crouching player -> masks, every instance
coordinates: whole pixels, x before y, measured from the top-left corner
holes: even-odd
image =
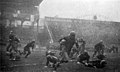
[[[30,48],[32,48],[32,51],[35,47],[35,41],[34,40],[30,42],[24,47],[23,55],[24,53],[26,59],[28,56],[29,55],[31,54]]]
[[[46,57],[47,61],[46,62],[46,66],[45,67],[49,66],[50,67],[54,68],[54,70],[58,70],[56,69],[60,66],[60,62],[59,58],[56,57],[54,52],[51,51],[47,51],[46,53]]]
[[[10,56],[9,60],[13,60],[16,61],[17,59],[17,61],[21,59],[20,54],[17,50],[17,52],[13,50],[12,50],[9,55]]]
[[[111,52],[115,53],[118,53],[118,47],[114,45],[113,44],[112,48],[108,49],[109,53],[113,53]]]
[[[77,60],[78,62],[76,63],[80,63],[84,64],[89,62],[90,57],[88,53],[89,52],[84,51],[86,52],[81,53],[83,54],[78,55]]]
[[[102,40],[100,40],[100,42],[95,45],[94,48],[94,52],[93,56],[94,58],[97,54],[98,52],[98,55],[103,54],[104,54],[105,45],[104,44]]]
[[[89,67],[98,68],[104,68],[106,66],[107,62],[104,60],[105,56],[101,54],[102,55],[98,55],[97,58],[98,59],[94,61],[90,61],[87,63],[85,63],[85,66]]]

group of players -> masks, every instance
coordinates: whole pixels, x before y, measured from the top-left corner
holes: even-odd
[[[18,35],[15,35],[13,31],[10,31],[9,38],[8,42],[9,42],[6,48],[7,53],[6,51],[7,55],[9,55],[9,60],[20,60],[20,56],[23,55],[25,55],[25,58],[29,57],[27,56],[31,54],[31,49],[29,48],[32,48],[32,51],[35,47],[35,40],[30,41],[30,42],[25,45],[23,50],[22,51],[19,49],[18,48],[21,44],[20,43],[20,39],[16,36]]]
[[[60,54],[60,58],[56,57],[54,52],[53,52],[49,50],[46,52],[46,59],[47,57],[46,67],[50,65],[51,66],[56,70],[58,66],[62,63],[66,63],[73,60],[72,59],[72,58],[75,53],[76,53],[77,57],[75,58],[77,58],[77,62],[78,64],[80,63],[88,67],[101,68],[105,67],[106,64],[104,52],[105,50],[105,46],[102,40],[94,46],[94,52],[92,57],[94,58],[98,58],[96,60],[92,61],[90,61],[90,56],[86,50],[85,47],[86,42],[82,39],[76,39],[76,35],[74,31],[71,31],[69,35],[62,38],[58,41],[60,45],[60,52],[61,50]],[[118,52],[118,48],[116,49],[114,45],[113,51],[115,48],[117,53]],[[76,47],[73,46],[75,45]]]
[[[51,51],[47,51],[46,54],[46,66],[49,66],[51,63],[53,68],[54,66],[55,70],[56,70],[58,66],[62,63],[66,63],[72,60],[74,54],[76,53],[77,57],[77,63],[80,63],[88,67],[101,68],[105,67],[106,63],[107,62],[103,59],[105,58],[104,53],[105,49],[105,45],[104,45],[102,40],[94,46],[94,50],[93,57],[95,57],[98,59],[94,61],[90,61],[90,56],[86,50],[85,47],[86,42],[82,39],[76,39],[76,35],[74,31],[71,31],[69,35],[62,38],[58,41],[60,45],[60,58],[59,58],[54,55],[56,54]],[[24,46],[23,51],[19,50],[18,47],[20,43],[20,39],[12,32],[14,31],[10,31],[9,38],[9,43],[6,49],[7,53],[8,55],[9,53],[10,60],[20,60],[20,56],[23,55],[25,55],[25,58],[29,57],[27,56],[31,54],[31,52],[30,48],[32,48],[32,51],[35,47],[35,40],[33,40],[28,43]],[[113,51],[114,52],[118,52],[118,48],[114,46],[110,49],[109,48],[109,52]],[[75,45],[76,47],[73,46]]]

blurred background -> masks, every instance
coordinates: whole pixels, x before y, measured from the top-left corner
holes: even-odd
[[[9,32],[12,29],[21,40],[21,42],[25,43],[33,39],[36,39],[37,43],[43,46],[44,46],[51,41],[53,42],[57,42],[62,36],[65,36],[69,34],[69,32],[73,30],[76,31],[77,37],[85,39],[85,42],[86,40],[88,46],[91,45],[89,46],[93,45],[100,40],[104,40],[106,44],[107,45],[114,44],[119,45],[120,41],[120,10],[119,5],[120,7],[120,1],[118,0],[33,0],[19,0],[21,1],[15,0],[0,0],[0,25],[1,29],[0,34],[1,34],[0,41],[5,42],[7,41]]]

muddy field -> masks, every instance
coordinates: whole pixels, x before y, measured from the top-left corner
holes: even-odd
[[[1,46],[1,50],[0,48],[1,52],[0,57],[2,58],[0,59],[1,65],[1,71],[4,72],[53,72],[53,69],[51,68],[46,68],[44,67],[45,65],[46,60],[45,55],[46,47],[40,47],[36,48],[28,58],[24,58],[24,56],[22,56],[20,61],[10,61],[8,57],[7,55],[6,57],[5,50],[5,46]],[[107,57],[106,59],[108,64],[107,63],[107,67],[103,69],[97,69],[85,67],[83,65],[79,64],[79,65],[75,62],[64,63],[62,64],[61,65],[57,70],[57,72],[120,72],[120,53],[117,54],[113,53],[115,54],[109,53],[110,54],[106,53]],[[91,56],[93,52],[89,52],[89,53]]]

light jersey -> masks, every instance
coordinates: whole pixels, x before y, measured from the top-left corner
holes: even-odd
[[[50,55],[47,55],[47,58],[50,62],[55,63],[58,61],[58,58],[54,56]]]

